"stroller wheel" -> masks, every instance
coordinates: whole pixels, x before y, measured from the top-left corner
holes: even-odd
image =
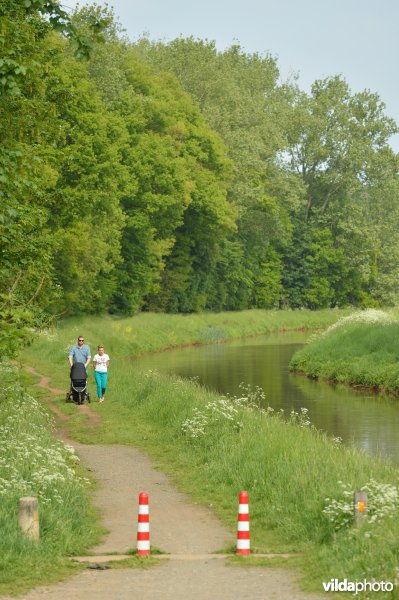
[[[90,393],[87,393],[86,397],[89,404],[90,403],[91,403]]]
[[[70,392],[67,392],[66,395],[66,401],[67,403],[71,401],[70,394]]]

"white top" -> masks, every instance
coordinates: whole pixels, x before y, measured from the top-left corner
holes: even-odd
[[[110,359],[109,355],[104,353],[102,356],[98,354],[94,355],[93,361],[95,364],[95,371],[100,372],[107,372],[107,363]]]

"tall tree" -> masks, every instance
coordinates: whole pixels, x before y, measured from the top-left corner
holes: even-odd
[[[340,282],[331,298],[331,303],[343,304],[351,302],[363,305],[374,302],[369,294],[375,256],[374,247],[375,229],[368,199],[374,188],[384,186],[384,168],[394,174],[396,159],[388,144],[389,137],[397,131],[397,125],[384,114],[384,106],[377,95],[366,91],[352,94],[347,83],[339,76],[315,82],[310,97],[299,91],[295,103],[294,118],[288,131],[289,145],[289,167],[292,174],[297,174],[305,191],[301,205],[297,206],[295,213],[299,223],[305,223],[313,240],[311,231],[328,229],[331,237],[325,238],[326,253],[331,255],[330,238],[336,253],[343,254],[339,260],[345,265]],[[335,289],[331,281],[329,295]]]
[[[231,239],[232,247],[242,246],[241,254],[246,265],[238,270],[231,264],[233,272],[229,273],[229,263],[217,274],[225,277],[226,289],[222,292],[220,281],[217,287],[227,300],[226,307],[234,308],[231,303],[237,298],[236,308],[242,307],[243,297],[248,307],[253,300],[259,278],[265,277],[264,267],[273,248],[284,243],[288,239],[289,221],[284,203],[280,202],[272,187],[272,181],[276,173],[274,166],[276,154],[286,146],[285,123],[289,120],[291,91],[288,86],[278,84],[279,73],[275,59],[268,55],[246,54],[237,44],[223,52],[217,52],[214,42],[180,38],[168,43],[152,43],[145,39],[138,42],[135,47],[140,56],[149,61],[158,70],[168,70],[175,74],[183,88],[193,96],[210,124],[219,134],[226,144],[228,155],[233,164],[231,180],[229,186],[229,197],[238,211],[238,231]],[[270,279],[280,278],[277,263],[269,263],[269,271],[274,264],[276,271]],[[239,295],[235,293],[238,272],[242,275]],[[209,308],[221,305],[214,297],[215,305],[209,304]]]
[[[173,310],[193,310],[203,306],[206,299],[204,288],[208,273],[218,257],[218,247],[224,238],[234,227],[234,211],[227,199],[226,184],[229,168],[223,144],[207,125],[200,111],[171,75],[157,74],[137,56],[137,51],[114,38],[113,33],[106,48],[98,48],[89,65],[90,73],[109,109],[121,117],[125,124],[128,137],[123,160],[130,177],[130,189],[123,194],[121,202],[127,218],[122,240],[123,263],[118,268],[118,289],[114,297],[113,310],[128,312],[142,308]],[[79,13],[75,19],[84,21],[87,14]]]
[[[51,143],[56,127],[52,109],[45,97],[45,76],[47,65],[51,59],[46,37],[48,28],[38,16],[28,19],[22,6],[9,1],[0,18],[1,69],[0,124],[0,248],[1,252],[0,271],[0,348],[3,355],[13,354],[30,333],[30,328],[42,320],[42,308],[54,291],[51,256],[52,243],[47,226],[48,209],[46,193],[58,176],[49,159],[52,154]]]
[[[58,125],[58,137],[56,143],[56,160],[58,172],[58,180],[48,197],[51,213],[49,224],[55,245],[53,262],[55,276],[62,289],[62,297],[57,300],[53,310],[71,314],[103,311],[107,309],[116,285],[114,269],[120,258],[120,239],[125,220],[120,204],[121,197],[128,185],[128,175],[122,163],[122,156],[127,140],[127,133],[122,119],[107,110],[101,98],[87,74],[87,66],[62,54],[58,65],[53,68],[47,79],[47,96],[55,108]]]
[[[350,202],[351,195],[360,190],[363,184],[373,180],[376,175],[375,165],[382,153],[387,153],[389,137],[398,131],[394,121],[384,114],[384,105],[377,95],[366,91],[360,93],[352,94],[346,81],[340,75],[314,82],[310,97],[303,93],[298,94],[294,124],[289,132],[290,144],[289,151],[291,168],[299,173],[306,187],[307,193],[306,205],[304,208],[305,220],[309,219],[313,212],[317,215],[333,213]]]

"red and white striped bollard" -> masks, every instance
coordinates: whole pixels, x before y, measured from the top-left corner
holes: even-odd
[[[150,554],[150,540],[149,517],[149,505],[148,494],[145,492],[141,492],[139,495],[138,529],[137,532],[137,554],[143,556]]]
[[[238,525],[237,528],[237,548],[236,553],[243,555],[250,555],[250,538],[249,515],[248,492],[242,490],[239,495]]]

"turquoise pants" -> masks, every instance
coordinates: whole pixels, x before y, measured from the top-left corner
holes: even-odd
[[[106,389],[107,380],[108,374],[107,372],[100,372],[96,371],[94,372],[97,388],[97,394],[99,399],[104,396]]]

